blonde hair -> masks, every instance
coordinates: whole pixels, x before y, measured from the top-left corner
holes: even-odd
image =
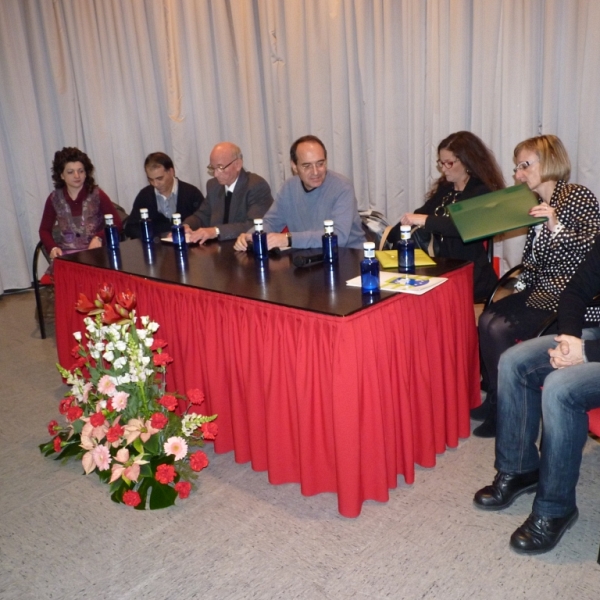
[[[542,182],[563,180],[568,181],[570,177],[571,167],[570,159],[564,146],[560,139],[554,135],[542,135],[525,140],[521,142],[515,147],[514,154],[515,164],[517,161],[517,156],[521,151],[525,150],[533,152],[537,155],[540,163],[540,174]]]

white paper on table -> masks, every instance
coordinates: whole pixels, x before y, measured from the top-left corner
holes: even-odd
[[[380,272],[380,289],[384,291],[399,292],[417,295],[421,295],[425,293],[447,281],[448,278],[384,272]],[[359,276],[346,281],[346,285],[354,287],[361,287],[361,277]]]

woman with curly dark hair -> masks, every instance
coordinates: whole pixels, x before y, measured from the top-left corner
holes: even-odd
[[[502,174],[493,154],[477,136],[467,131],[460,131],[450,135],[440,142],[437,149],[438,153],[437,168],[442,174],[434,183],[426,198],[425,204],[413,213],[404,213],[399,224],[390,231],[387,241],[393,243],[399,239],[399,228],[401,224],[419,227],[413,234],[418,246],[427,247],[432,243],[434,256],[447,257],[468,260],[474,262],[474,299],[479,300],[487,297],[497,282],[497,277],[488,259],[484,244],[480,241],[464,244],[447,210],[448,205],[504,188],[505,184]]]
[[[75,147],[65,147],[55,153],[52,168],[52,177],[55,189],[47,198],[39,230],[40,238],[51,259],[66,253],[70,253],[102,246],[104,235],[104,214],[113,214],[114,222],[120,232],[122,227],[121,220],[110,199],[95,183],[93,175],[94,167],[87,154]]]

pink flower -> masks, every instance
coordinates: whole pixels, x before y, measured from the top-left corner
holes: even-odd
[[[51,436],[53,436],[60,430],[60,426],[56,420],[51,420],[53,421],[50,421],[47,427],[48,431]]]
[[[155,476],[156,480],[166,485],[170,483],[174,480],[176,473],[173,465],[161,464],[157,467]]]
[[[112,460],[110,456],[109,451],[107,447],[103,445],[98,445],[91,451],[93,460],[99,471],[109,470],[109,465]]]
[[[158,401],[158,403],[165,407],[168,410],[172,412],[177,408],[178,404],[177,397],[170,395],[163,395]]]
[[[100,378],[98,385],[98,391],[103,394],[110,396],[114,396],[116,392],[116,388],[114,383],[109,375],[105,375]]]
[[[123,411],[127,407],[127,403],[129,394],[123,391],[118,391],[113,395],[112,400],[112,408],[119,412]]]
[[[161,430],[168,424],[168,419],[163,413],[157,412],[151,416],[151,423],[152,427],[157,428],[155,429]]]
[[[82,397],[82,401],[83,403],[87,403],[88,402],[89,394],[93,387],[91,382],[88,382],[84,384]]]
[[[207,467],[209,463],[208,459],[206,455],[203,451],[198,451],[191,455],[190,460],[190,466],[192,470],[196,471],[200,471],[206,467]]]
[[[112,472],[110,482],[111,483],[122,477],[127,480],[136,482],[138,480],[140,473],[140,466],[148,463],[141,454],[137,456],[132,460],[130,459],[129,450],[126,448],[121,448],[114,457],[116,462],[112,466]]]
[[[167,455],[174,455],[176,460],[182,460],[187,454],[188,446],[186,442],[182,437],[176,436],[171,436],[164,444],[164,450]]]
[[[214,422],[206,422],[201,425],[201,429],[203,434],[203,437],[207,440],[214,440],[218,432],[218,425]]]
[[[145,444],[152,435],[156,434],[159,430],[152,427],[150,419],[145,421],[136,418],[128,420],[130,421],[124,427],[125,431],[126,441],[128,445],[130,444],[139,437]]]
[[[187,391],[187,396],[190,402],[193,404],[199,405],[203,403],[205,399],[205,394],[201,390],[197,389],[191,389]]]
[[[174,486],[174,490],[178,492],[179,498],[184,499],[189,497],[191,490],[191,483],[186,481],[180,481]]]
[[[131,490],[129,490],[123,494],[123,503],[129,506],[136,507],[140,504],[141,498],[138,492]]]

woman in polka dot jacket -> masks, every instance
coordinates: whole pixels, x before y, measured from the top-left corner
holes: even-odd
[[[525,184],[539,196],[539,204],[530,211],[531,216],[548,218],[545,223],[531,227],[527,236],[522,259],[523,269],[513,294],[491,304],[480,317],[479,324],[480,350],[484,368],[488,378],[488,389],[484,411],[478,411],[486,420],[472,432],[479,437],[494,437],[496,428],[496,392],[499,357],[504,351],[520,341],[532,338],[543,322],[557,310],[559,296],[592,246],[595,237],[600,231],[600,210],[597,198],[584,186],[567,183],[570,175],[570,159],[560,139],[552,135],[543,135],[523,141],[514,149],[515,180]],[[586,314],[587,324],[600,322],[600,308],[590,308]]]

